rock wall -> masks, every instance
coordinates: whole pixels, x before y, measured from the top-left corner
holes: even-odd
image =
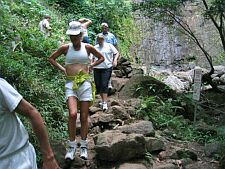
[[[181,60],[185,60],[186,58],[197,57],[196,64],[197,65],[208,68],[208,63],[205,58],[203,54],[196,44],[189,38],[181,32],[179,27],[176,23],[170,26],[165,25],[163,22],[155,22],[148,18],[144,17],[138,12],[135,13],[136,26],[140,29],[141,35],[141,41],[135,44],[132,49],[135,57],[139,58],[141,64],[150,67],[150,65],[169,65]],[[221,53],[222,49],[217,31],[211,21],[204,19],[202,15],[201,15],[203,7],[201,1],[193,3],[186,3],[182,10],[183,20],[187,22],[187,23],[199,39],[208,52],[213,56],[217,56]]]

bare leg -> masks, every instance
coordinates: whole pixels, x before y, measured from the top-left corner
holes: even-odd
[[[76,136],[76,127],[77,111],[77,101],[75,97],[69,97],[67,101],[67,105],[69,110],[68,128],[69,134],[69,139],[70,141],[74,141]]]
[[[81,122],[81,132],[80,149],[80,157],[85,160],[87,160],[88,156],[87,146],[87,142],[88,126],[88,121],[89,105],[89,101],[82,101],[81,104],[80,120]]]
[[[81,105],[80,110],[81,110],[80,114],[81,128],[81,138],[82,140],[86,140],[88,132],[88,122],[89,106],[89,101],[81,101]]]

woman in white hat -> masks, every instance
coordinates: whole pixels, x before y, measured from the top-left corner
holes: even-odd
[[[99,64],[104,61],[103,55],[95,49],[92,45],[81,42],[82,40],[82,32],[81,23],[77,21],[73,21],[69,23],[69,28],[66,33],[66,34],[70,36],[71,43],[63,45],[56,51],[51,54],[49,58],[50,63],[60,70],[64,73],[67,79],[65,86],[65,93],[67,101],[69,112],[69,119],[68,123],[69,137],[67,152],[65,156],[65,159],[73,160],[76,150],[76,123],[78,108],[80,108],[81,134],[80,158],[87,159],[87,145],[88,123],[88,116],[90,103],[93,101],[95,92],[93,82],[91,82],[91,77],[88,72],[95,66]],[[55,60],[61,55],[65,55],[65,66],[62,65]],[[95,55],[99,59],[89,65],[89,55],[91,54]]]

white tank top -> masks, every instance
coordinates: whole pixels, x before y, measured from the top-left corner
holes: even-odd
[[[69,43],[69,48],[66,55],[65,62],[66,65],[71,64],[88,64],[89,59],[88,54],[85,47],[85,43],[81,42],[81,47],[79,51],[76,51],[74,48],[72,43]]]

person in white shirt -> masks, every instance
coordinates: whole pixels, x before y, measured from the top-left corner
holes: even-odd
[[[50,22],[51,17],[47,15],[48,16],[45,16],[43,20],[39,22],[39,26],[38,24],[39,29],[45,36],[46,37],[50,36],[50,32],[52,29],[50,26],[49,22]]]
[[[104,41],[111,44],[119,51],[118,46],[118,42],[116,37],[113,33],[109,32],[109,27],[107,23],[104,22],[101,24],[102,32],[97,35],[97,36],[99,35],[103,35],[104,37]],[[114,92],[113,88],[112,83],[110,78],[108,85],[108,95],[110,95],[114,93]],[[120,56],[118,56],[117,61],[118,62],[120,58]],[[95,41],[95,44],[97,44],[97,38]]]
[[[112,67],[117,65],[117,61],[119,56],[119,52],[118,51],[113,45],[104,41],[104,35],[100,34],[97,37],[97,45],[93,46],[104,56],[105,60],[102,63],[94,67],[93,71],[94,73],[94,79],[96,87],[96,93],[99,94],[100,94],[102,102],[100,104],[103,110],[107,110],[108,108],[107,102],[108,92],[108,84],[111,77],[112,71]]]
[[[43,166],[42,169],[60,169],[56,161],[48,139],[47,131],[42,118],[40,114],[35,107],[34,107],[21,96],[7,81],[0,77],[0,169],[37,169],[36,159],[36,155],[35,151],[33,147],[29,142],[28,134],[24,126],[19,118],[16,113],[16,112],[28,118],[31,124],[33,130],[39,142],[42,155]]]

